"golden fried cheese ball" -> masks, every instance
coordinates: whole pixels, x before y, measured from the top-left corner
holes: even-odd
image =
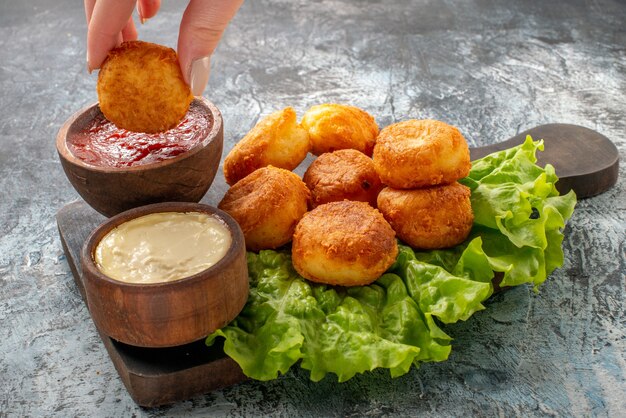
[[[458,129],[443,122],[434,120],[409,120],[393,124],[381,130],[374,149],[373,156],[375,167],[383,183],[391,187],[399,189],[407,189],[431,186],[450,183],[467,176],[471,167],[469,149],[466,141]]]
[[[399,252],[394,232],[379,211],[364,202],[346,201],[334,202],[321,205],[306,214],[298,224],[293,237],[292,250],[292,262],[294,267],[301,276],[312,281],[334,285],[353,286],[370,284],[379,278],[394,262]]]
[[[303,116],[301,123],[310,135],[312,148],[311,152],[316,155],[341,149],[355,149],[371,157],[379,129],[373,117],[365,111],[357,107],[339,104],[322,104],[311,107]]]
[[[265,117],[235,145],[225,159],[223,168],[226,181],[230,186],[259,168],[270,165],[288,170],[293,170],[303,161],[310,149],[309,135],[296,120],[296,113],[293,108],[289,107],[275,112]]]
[[[297,223],[307,211],[310,192],[297,174],[287,170],[271,166],[267,166],[259,169],[234,184],[225,194],[218,207],[231,215],[239,223],[244,235],[247,249],[251,251],[277,248],[291,241],[293,233]]]
[[[185,83],[176,52],[170,48],[151,43],[139,41],[127,41],[110,51],[99,72],[97,87],[100,108],[105,117],[119,127],[131,131],[152,133],[165,131],[176,126],[185,115],[193,98],[190,87]]]
[[[404,190],[394,189],[389,187],[383,188],[378,197],[378,208],[397,234],[398,238],[410,246],[417,249],[438,249],[452,247],[464,241],[468,236],[472,227],[474,218],[470,201],[470,188],[455,182],[451,184],[420,189]]]
[[[311,206],[315,207],[328,202],[346,200],[351,200],[367,202],[375,208],[377,196],[383,186],[375,170],[372,159],[359,151],[352,149],[343,149],[321,155],[311,163],[304,175],[303,180],[311,192]]]

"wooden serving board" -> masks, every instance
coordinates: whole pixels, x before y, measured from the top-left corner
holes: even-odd
[[[121,378],[133,400],[141,406],[151,407],[175,402],[241,382],[246,379],[238,365],[224,354],[221,346],[206,347],[203,340],[181,346],[169,348],[142,348],[130,346],[113,340],[99,330],[103,342]],[[560,180],[556,186],[562,194],[573,188],[579,199],[596,195],[605,191],[617,182],[619,153],[614,144],[604,136],[592,130],[580,126],[560,124],[549,124],[530,129],[503,142],[484,147],[470,149],[472,161],[490,153],[522,144],[528,134],[535,139],[545,139],[545,151],[538,154],[538,164],[542,166],[550,162],[555,168]],[[82,201],[76,201],[65,206],[58,211],[56,218],[62,244],[77,287],[86,302],[80,265],[80,254],[83,245],[88,236],[105,218]]]
[[[549,163],[554,167],[559,180],[556,186],[560,193],[564,194],[573,189],[579,199],[590,197],[602,193],[610,188],[617,182],[619,163],[619,153],[615,145],[605,136],[593,130],[580,126],[568,124],[546,124],[525,131],[505,141],[487,146],[469,149],[472,161],[494,152],[503,150],[523,143],[528,134],[535,140],[544,139],[544,151],[537,153],[537,164],[542,167]]]

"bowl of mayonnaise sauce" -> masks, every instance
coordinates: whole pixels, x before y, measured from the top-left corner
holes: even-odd
[[[248,276],[244,237],[239,225],[226,213],[214,207],[198,203],[168,202],[144,206],[123,212],[109,219],[94,230],[85,243],[81,257],[86,297],[93,320],[101,332],[118,341],[139,347],[171,347],[199,340],[233,320],[243,308],[248,297]]]

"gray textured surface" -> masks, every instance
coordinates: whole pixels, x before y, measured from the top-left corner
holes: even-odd
[[[65,178],[54,150],[55,131],[71,113],[96,100],[95,81],[85,70],[85,28],[81,1],[18,2],[0,1],[0,389],[0,416],[104,416],[375,415],[623,416],[626,412],[626,327],[625,298],[626,174],[622,167],[618,185],[603,195],[580,202],[565,234],[565,265],[550,277],[537,296],[524,286],[493,298],[486,309],[466,322],[444,328],[455,338],[450,361],[427,365],[393,380],[382,370],[339,384],[329,377],[318,383],[309,382],[306,372],[296,369],[272,383],[248,382],[160,409],[139,409],[128,396],[97,335],[64,259],[54,220],[56,210],[77,196]],[[427,1],[326,1],[249,0],[234,20],[213,59],[213,75],[205,94],[224,112],[227,150],[263,115],[290,104],[301,115],[310,105],[333,101],[354,104],[371,112],[381,126],[407,118],[439,118],[459,127],[473,146],[499,141],[533,126],[550,122],[574,123],[594,129],[614,140],[623,158],[626,148],[626,2],[616,0],[574,1],[435,0]],[[180,12],[179,2],[166,2],[161,13],[139,29],[141,39],[175,46]],[[224,190],[221,178],[208,199],[215,201]]]

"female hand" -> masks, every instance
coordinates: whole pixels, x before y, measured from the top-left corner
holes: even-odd
[[[190,0],[181,20],[177,49],[182,72],[194,95],[201,95],[209,79],[210,65],[210,58],[228,24],[242,4],[244,0]],[[125,41],[137,39],[137,32],[131,16],[136,5],[141,22],[155,16],[160,7],[160,0],[84,0],[85,9],[88,26],[87,41],[87,65],[89,71],[99,68],[110,50]]]

